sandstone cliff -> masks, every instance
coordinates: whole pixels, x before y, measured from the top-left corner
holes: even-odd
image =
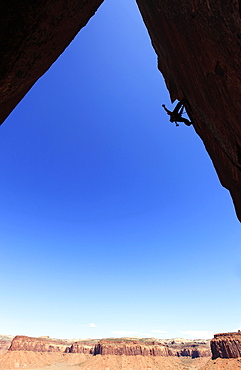
[[[208,341],[201,343],[190,342],[186,343],[177,343],[169,341],[167,343],[153,339],[129,339],[125,338],[115,339],[115,338],[99,340],[85,340],[75,342],[64,340],[53,339],[46,337],[42,337],[36,338],[24,336],[16,336],[12,341],[9,351],[16,351],[49,352],[54,352],[74,354],[99,355],[116,355],[135,356],[139,355],[144,356],[165,356],[188,357],[194,358],[201,357],[211,357],[211,353]]]
[[[16,336],[12,341],[9,351],[24,351],[45,352],[65,352],[68,345],[70,345],[68,341],[58,340],[56,340],[44,337],[36,338],[24,336]]]
[[[171,348],[173,355],[180,357],[189,357],[194,358],[205,357],[209,357],[211,356],[211,352],[210,347],[206,344],[201,345],[193,344],[189,344],[191,345],[186,345],[172,346]]]
[[[79,341],[81,342],[74,342],[71,346],[66,348],[65,352],[68,353],[77,353],[90,354],[94,354],[94,350],[95,346],[89,342],[83,341]]]
[[[172,353],[167,346],[145,343],[141,343],[138,341],[120,341],[116,340],[114,341],[102,340],[95,346],[94,353],[96,355],[100,354],[103,355],[119,355],[134,356],[138,355],[145,356],[171,356]]]
[[[236,0],[219,1],[215,0],[204,1],[188,0],[136,0],[151,38],[153,45],[158,57],[158,66],[164,77],[172,100],[186,98],[188,102],[186,106],[189,115],[193,120],[194,128],[203,141],[215,167],[222,185],[230,190],[239,219],[241,220],[241,127],[240,123],[241,109],[241,82],[240,75],[241,53],[241,36],[240,1]]]
[[[38,338],[23,336],[16,336],[12,341],[9,351],[22,351],[45,352],[50,352],[69,353],[90,354],[94,354],[94,349],[95,341],[81,341],[72,343],[72,341],[55,339],[52,339],[48,337],[38,337]]]
[[[218,334],[214,335],[214,337],[211,341],[211,343],[212,359],[223,358],[236,358],[241,357],[241,332],[237,332],[233,333],[226,333]]]
[[[2,1],[0,5],[0,91],[1,98],[0,107],[0,122],[1,124],[4,120],[37,80],[40,76],[41,77],[65,49],[82,27],[84,27],[89,20],[103,1],[104,0],[73,0],[59,1],[37,0],[33,1],[29,0],[19,0],[17,1]]]
[[[140,340],[118,340],[101,340],[95,345],[94,354],[109,355],[119,355],[134,356],[138,355],[145,356],[166,356],[189,357],[193,358],[204,357],[211,357],[211,352],[208,343],[202,344],[185,343],[177,345],[178,344],[164,344],[157,341],[148,341],[144,339]]]

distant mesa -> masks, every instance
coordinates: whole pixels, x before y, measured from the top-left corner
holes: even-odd
[[[93,355],[119,355],[134,356],[138,355],[143,356],[175,356],[180,357],[182,356],[194,358],[201,357],[210,357],[211,355],[209,345],[209,341],[195,342],[178,343],[173,340],[163,340],[134,338],[116,338],[96,340],[82,340],[77,342],[71,343],[71,341],[54,339],[47,337],[40,337],[36,338],[24,336],[16,336],[12,341],[9,351],[22,351],[45,352],[72,353],[79,353]]]
[[[44,352],[65,352],[68,345],[68,341],[62,340],[52,339],[48,337],[40,337],[36,338],[25,336],[16,336],[12,341],[9,351],[23,351]]]

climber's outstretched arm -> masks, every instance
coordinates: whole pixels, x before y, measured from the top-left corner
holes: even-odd
[[[170,114],[171,116],[172,112],[166,108],[165,104],[162,105],[162,106],[169,116]]]

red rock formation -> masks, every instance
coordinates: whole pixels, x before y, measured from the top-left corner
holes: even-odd
[[[118,339],[90,340],[74,342],[61,340],[52,339],[47,337],[42,337],[36,338],[24,336],[16,336],[12,341],[9,351],[16,351],[49,352],[54,352],[74,354],[97,355],[118,355],[135,356],[139,355],[144,356],[166,356],[189,357],[193,358],[202,357],[211,357],[211,354],[208,342],[196,344],[190,343],[170,344],[164,344],[155,340],[139,339],[141,340],[125,339]]]
[[[38,338],[23,336],[16,336],[12,341],[9,351],[22,351],[45,352],[53,352],[70,353],[89,354],[93,354],[94,352],[95,341],[81,341],[72,343],[71,341],[55,339],[52,339],[48,337],[38,337]]]
[[[215,337],[211,340],[211,344],[212,358],[213,360],[217,358],[236,358],[241,357],[241,332],[236,332],[234,333],[227,333],[217,334],[213,336]]]
[[[17,1],[2,1],[0,5],[0,90],[1,99],[0,106],[0,122],[1,124],[4,120],[32,86],[40,76],[42,76],[68,45],[95,12],[103,0],[68,0],[62,1],[34,0],[19,0]]]
[[[77,353],[90,354],[94,354],[94,350],[95,346],[94,345],[90,345],[90,343],[82,341],[80,342],[75,342],[69,347],[66,350],[67,353]]]
[[[119,355],[134,356],[138,355],[145,356],[171,356],[172,353],[167,346],[151,344],[141,343],[138,341],[120,341],[116,340],[114,341],[102,340],[97,344],[95,345],[94,354],[97,355],[99,354],[104,355]]]
[[[193,345],[188,346],[184,345],[186,346],[179,346],[175,351],[173,347],[172,350],[176,356],[181,357],[179,356],[184,356],[193,358],[204,357],[209,357],[211,356],[211,352],[210,348],[206,345],[199,345],[201,346]]]
[[[95,345],[94,354],[109,355],[119,355],[134,356],[138,355],[147,356],[166,356],[189,357],[193,358],[202,357],[211,357],[211,352],[208,343],[196,345],[197,344],[185,344],[173,345],[169,344],[167,345],[160,343],[156,341],[152,342],[143,340],[130,341],[124,340],[101,340]]]
[[[36,338],[24,336],[16,336],[12,341],[9,351],[24,351],[45,352],[62,352],[62,353],[66,352],[66,348],[70,345],[68,341],[56,340],[48,338],[40,337],[41,338]]]
[[[172,100],[186,98],[188,102],[187,109],[189,115],[193,120],[193,125],[197,133],[201,137],[214,165],[223,186],[230,190],[239,219],[241,220],[241,127],[240,123],[241,111],[241,83],[240,74],[241,52],[241,38],[240,1],[236,0],[219,1],[215,0],[201,1],[191,0],[136,0],[148,30],[155,50],[158,56],[158,66],[164,77]]]

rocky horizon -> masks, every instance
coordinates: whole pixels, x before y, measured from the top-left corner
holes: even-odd
[[[131,356],[135,355],[150,356],[188,356],[192,358],[211,356],[209,340],[188,340],[178,338],[178,340],[172,339],[140,338],[133,337],[117,338],[92,339],[78,340],[78,341],[58,339],[54,339],[47,336],[35,337],[22,336],[18,335],[13,338],[8,351],[22,351],[45,352],[74,353],[80,353],[94,355],[122,355]]]
[[[239,368],[241,356],[241,332],[215,334],[213,339],[209,340],[197,339],[192,340],[181,338],[164,339],[150,338],[125,337],[119,338],[83,339],[74,340],[50,338],[49,336],[31,337],[19,335],[15,337],[0,335],[0,350],[6,352],[0,356],[0,369],[4,370],[18,368],[35,368],[57,364],[54,369],[58,370],[58,364],[67,364],[69,367],[78,365],[85,370],[84,364],[89,364],[86,369],[101,370],[104,365],[111,370],[117,369],[125,363],[132,364],[132,369],[146,369],[151,368],[155,370],[160,369],[178,369],[183,370],[187,369],[186,365],[192,366],[193,370],[197,369],[208,370],[230,369],[235,370]]]

